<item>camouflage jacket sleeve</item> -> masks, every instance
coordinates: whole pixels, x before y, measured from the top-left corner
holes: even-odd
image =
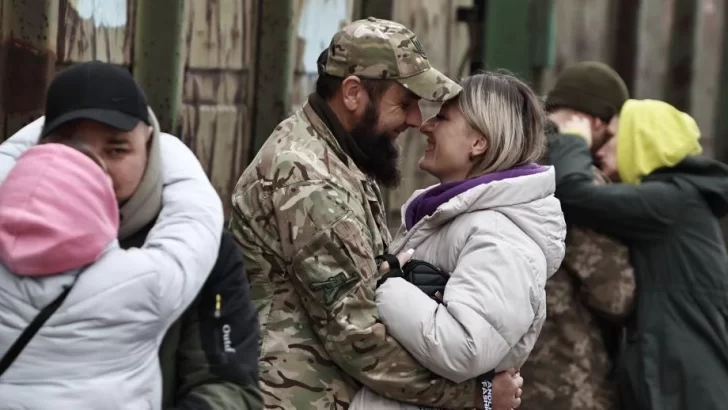
[[[243,268],[242,255],[231,235],[223,231],[218,259],[205,285],[195,301],[182,317],[180,340],[176,353],[176,405],[168,410],[256,410],[264,408],[258,384],[258,353],[259,331],[258,318],[249,296],[248,281]]]
[[[377,393],[394,400],[438,407],[457,408],[476,408],[476,381],[457,384],[437,376],[422,366],[394,339],[389,336],[379,318],[375,301],[374,284],[377,278],[371,234],[361,199],[329,181],[307,181],[300,184],[277,189],[272,195],[273,213],[276,219],[285,260],[293,283],[301,297],[319,336],[332,359],[342,370]]]
[[[578,280],[581,286],[581,293],[584,303],[599,315],[616,322],[621,322],[631,314],[634,304],[636,285],[634,271],[630,263],[629,250],[625,245],[611,238],[577,226],[572,226],[568,228],[566,254],[562,266],[574,277]]]
[[[663,181],[653,181],[636,185],[622,183],[601,185],[593,184],[592,158],[585,140],[577,135],[560,134],[549,137],[549,160],[556,170],[556,196],[561,202],[567,223],[573,223],[626,241],[641,240],[653,240],[662,236],[679,218],[685,203],[685,191],[678,185]]]
[[[581,293],[582,299],[594,312],[607,319],[620,323],[628,317],[632,311],[634,304],[636,285],[633,267],[631,266],[628,247],[615,239],[578,226],[572,226],[568,228],[566,254],[562,265],[570,275],[578,280],[581,286]],[[609,179],[596,167],[592,166],[594,184],[601,185],[610,183]]]

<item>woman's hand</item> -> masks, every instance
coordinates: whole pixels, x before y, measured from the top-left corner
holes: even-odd
[[[563,134],[573,134],[578,135],[585,139],[589,147],[591,148],[592,142],[592,136],[591,123],[589,118],[579,115],[573,115],[562,124],[558,124],[559,132]]]
[[[506,371],[498,373],[493,379],[492,402],[492,410],[510,410],[518,408],[521,403],[521,399],[523,383],[523,379],[520,374],[516,369],[510,369]]]

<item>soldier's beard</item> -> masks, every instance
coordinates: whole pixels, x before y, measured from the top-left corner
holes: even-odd
[[[397,187],[401,180],[401,174],[399,168],[399,158],[400,152],[399,147],[393,137],[388,134],[376,134],[376,126],[378,122],[378,114],[375,106],[370,103],[366,110],[362,119],[355,125],[350,134],[361,151],[366,155],[367,159],[357,162],[357,166],[365,173],[372,177],[380,184],[386,187],[391,188]]]

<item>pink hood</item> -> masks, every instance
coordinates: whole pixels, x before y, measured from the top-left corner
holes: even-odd
[[[119,212],[111,181],[102,168],[84,154],[70,147],[59,144],[44,144],[33,147],[21,156],[0,187],[0,262],[15,274],[26,276],[46,276],[80,268],[97,260],[103,251],[117,236],[119,224]]]

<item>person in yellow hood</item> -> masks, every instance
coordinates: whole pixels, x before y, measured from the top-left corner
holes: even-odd
[[[691,117],[664,102],[652,100],[629,100],[622,107],[617,135],[598,151],[596,157],[603,170],[620,184],[596,185],[592,182],[591,132],[587,122],[575,117],[563,127],[561,134],[552,136],[549,141],[550,160],[556,171],[556,196],[560,199],[567,221],[615,237],[629,246],[637,282],[636,310],[626,324],[626,337],[621,350],[618,378],[623,410],[669,410],[686,408],[725,409],[728,402],[728,258],[718,219],[728,214],[728,166],[717,161],[701,156],[700,131]]]
[[[613,180],[636,185],[645,176],[662,167],[673,167],[689,156],[702,154],[702,147],[699,142],[700,131],[694,119],[667,103],[657,100],[628,100],[623,106],[617,135],[598,150],[596,156],[600,161],[600,168]]]

